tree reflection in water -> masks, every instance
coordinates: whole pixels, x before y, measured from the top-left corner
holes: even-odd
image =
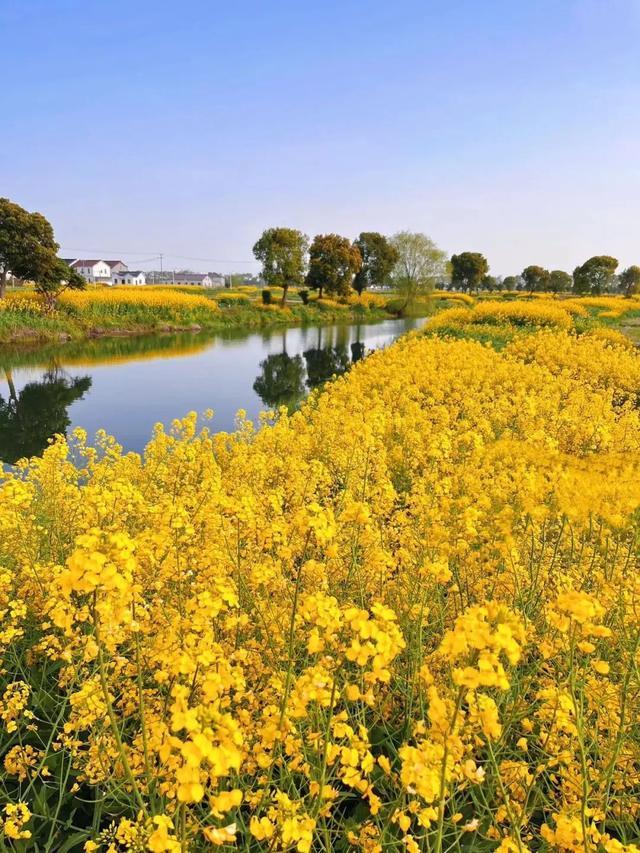
[[[266,406],[273,407],[285,405],[292,412],[305,397],[307,391],[319,387],[333,377],[345,373],[351,364],[364,358],[366,351],[365,343],[358,341],[349,344],[323,345],[319,332],[317,345],[303,352],[304,361],[300,355],[290,356],[285,352],[270,355],[260,363],[261,372],[254,381],[253,389]]]
[[[343,374],[349,367],[350,361],[346,345],[338,345],[306,350],[303,354],[306,362],[307,372],[307,385],[310,389],[315,388],[329,380],[332,376]]]
[[[93,380],[88,376],[72,378],[56,367],[50,367],[40,381],[29,382],[17,393],[10,370],[4,369],[8,388],[8,399],[0,398],[0,461],[11,464],[21,458],[41,454],[52,437],[57,434],[65,434],[69,426],[68,407],[75,401],[81,399],[91,386]]]
[[[261,372],[254,382],[253,389],[267,407],[275,407],[286,405],[291,411],[295,409],[305,394],[304,379],[304,365],[300,354],[293,357],[284,352],[270,355],[260,363]]]

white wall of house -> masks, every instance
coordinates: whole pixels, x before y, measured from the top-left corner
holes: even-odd
[[[95,282],[99,281],[110,282],[111,278],[111,270],[108,264],[103,261],[99,261],[92,265],[75,265],[74,267],[77,272],[89,282]]]
[[[130,285],[142,285],[146,284],[146,275],[142,272],[136,273],[129,271],[122,272],[118,272],[113,274],[111,278],[111,283],[115,285],[121,284]]]

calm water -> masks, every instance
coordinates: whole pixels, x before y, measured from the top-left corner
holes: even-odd
[[[51,435],[82,426],[92,436],[100,427],[116,437],[126,450],[141,451],[149,439],[155,422],[167,424],[190,411],[215,410],[214,429],[232,430],[237,410],[243,408],[252,419],[262,410],[280,405],[295,407],[311,389],[346,369],[373,349],[386,345],[408,330],[419,327],[424,320],[406,319],[370,324],[313,327],[246,333],[171,335],[137,338],[105,339],[59,345],[29,351],[0,348],[0,460],[8,464],[21,457],[41,453]]]

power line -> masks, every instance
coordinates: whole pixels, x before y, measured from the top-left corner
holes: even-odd
[[[89,249],[86,248],[82,249],[75,247],[61,247],[61,251],[69,252],[73,251],[80,252],[87,254],[92,252],[97,254],[108,255],[115,255],[119,254],[126,255],[151,255],[153,259],[157,259],[160,253],[148,251],[144,252],[135,252],[119,250]]]
[[[227,259],[186,256],[166,252],[164,253],[155,253],[150,260],[160,259],[162,257],[166,257],[184,260],[217,263],[256,263],[255,258],[249,259]],[[68,252],[81,252],[85,254],[92,253],[104,255],[117,255],[130,256],[151,255],[151,252],[133,252],[121,250],[87,249],[88,248],[81,249],[70,247],[62,247],[61,251]]]

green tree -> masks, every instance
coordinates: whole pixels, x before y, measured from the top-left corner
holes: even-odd
[[[390,240],[397,252],[398,258],[393,270],[391,279],[404,301],[404,308],[412,304],[418,296],[432,292],[436,285],[445,278],[447,271],[447,255],[425,233],[402,231],[397,233]]]
[[[354,275],[358,273],[362,265],[362,257],[358,248],[346,238],[335,234],[315,235],[309,251],[309,269],[306,280],[307,287],[317,290],[321,299],[324,289],[329,295],[343,296],[347,295],[352,284]]]
[[[262,264],[262,275],[266,284],[270,286],[279,286],[283,288],[281,305],[285,305],[288,290],[290,286],[301,286],[304,282],[306,260],[309,244],[308,237],[300,231],[291,228],[278,227],[265,230],[253,247],[253,254]]]
[[[555,293],[572,291],[572,278],[570,274],[562,270],[552,270],[549,274],[549,281],[548,288],[550,291]]]
[[[513,291],[522,290],[524,283],[520,276],[509,275],[504,278],[502,284],[502,288],[506,291]]]
[[[47,250],[42,250],[37,264],[34,282],[36,291],[42,295],[49,310],[53,309],[59,295],[66,289],[82,290],[86,288],[86,281],[76,271],[71,268],[61,259]]]
[[[461,289],[465,291],[477,290],[483,280],[488,275],[489,267],[487,260],[481,253],[473,252],[464,252],[451,257],[451,284],[454,289]]]
[[[618,260],[610,256],[593,256],[582,265],[575,268],[573,275],[573,290],[579,294],[590,294],[597,295],[610,290],[618,264]]]
[[[353,286],[360,296],[365,288],[386,283],[398,259],[398,254],[396,249],[385,236],[377,232],[362,232],[354,242],[354,246],[358,249],[362,258],[362,267],[356,274],[353,282]]]
[[[36,280],[49,272],[59,247],[55,241],[52,226],[42,214],[36,212],[31,213],[6,198],[0,198],[0,298],[4,297],[9,274],[28,280]]]
[[[521,276],[525,284],[526,289],[531,293],[536,292],[542,292],[548,289],[550,277],[549,271],[537,265],[530,265],[523,270]]]
[[[501,289],[501,279],[491,275],[485,275],[480,283],[480,288],[484,290],[491,292],[497,291]]]
[[[621,272],[619,277],[620,287],[625,296],[629,297],[640,292],[640,266],[632,265]]]

